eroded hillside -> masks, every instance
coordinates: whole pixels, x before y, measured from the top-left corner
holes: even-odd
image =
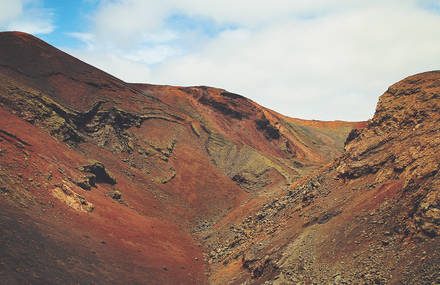
[[[440,284],[440,217],[439,166],[440,72],[429,72],[413,76],[391,86],[380,98],[374,118],[366,123],[324,122],[287,118],[240,95],[209,87],[178,87],[125,83],[52,47],[31,35],[13,32],[0,34],[0,276],[4,284],[68,284],[72,283],[139,284]]]
[[[202,240],[206,233],[234,220],[236,213],[248,212],[272,199],[288,186],[342,154],[344,140],[353,127],[361,127],[362,123],[308,121],[288,118],[262,107],[248,99],[224,90],[206,87],[173,87],[125,83],[52,47],[31,35],[14,32],[0,34],[0,125],[1,249],[0,277],[8,283],[42,283],[182,284],[207,284],[212,273],[208,255],[215,245]]]
[[[205,236],[206,241],[213,249],[209,255],[212,272],[210,281],[215,284],[434,284],[440,283],[440,178],[439,174],[440,152],[440,72],[434,71],[409,77],[391,86],[380,98],[375,115],[363,129],[352,131],[347,139],[343,156],[323,169],[295,184],[270,202],[256,208],[248,215],[238,214],[231,220],[219,223],[220,226]]]

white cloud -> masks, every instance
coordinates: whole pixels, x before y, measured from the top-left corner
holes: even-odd
[[[32,34],[47,34],[52,32],[55,28],[52,21],[53,15],[51,10],[49,9],[42,8],[38,0],[1,0],[0,21],[0,30],[17,31],[26,32]]]
[[[145,35],[145,31],[152,32],[158,31],[162,26],[162,19],[167,16],[167,10],[168,6],[158,1],[136,1],[128,0],[126,1],[115,1],[111,2],[105,1],[101,4],[94,16],[94,31],[99,40],[114,43],[119,43],[119,45],[130,44],[143,39]]]
[[[22,5],[21,1],[13,0],[2,0],[1,2],[0,17],[0,25],[18,16],[22,11]]]
[[[26,19],[19,19],[9,23],[9,24],[5,26],[6,30],[13,31],[19,31],[37,35],[42,34],[48,34],[52,32],[55,28],[52,24],[53,23],[49,22],[45,19],[36,19],[32,20]]]
[[[124,0],[120,1],[102,1],[94,15],[93,26],[88,32],[93,34],[93,49],[89,49],[87,59],[113,74],[121,76],[126,81],[142,81],[152,83],[184,85],[209,85],[240,93],[270,108],[290,116],[312,119],[326,119],[365,120],[372,116],[378,96],[391,84],[409,75],[438,68],[440,61],[440,35],[437,30],[440,25],[440,15],[433,10],[426,10],[429,1],[403,0],[378,1],[330,0],[303,0],[299,1],[283,0],[261,1],[241,0],[208,1],[192,0],[183,1],[173,0],[151,1]],[[213,20],[218,30],[205,32],[202,27],[194,27],[193,19]],[[184,15],[183,27],[170,25],[169,20],[172,15]]]
[[[95,46],[96,39],[94,34],[90,33],[74,32],[66,32],[66,36],[67,35],[81,41],[81,42],[85,43],[88,50],[90,50],[94,48]]]
[[[128,82],[136,82],[143,83],[148,82],[151,77],[149,68],[144,64],[128,59],[121,54],[113,51],[94,50],[94,49],[81,51],[67,48],[65,51],[70,54],[98,68],[108,72],[117,77]]]

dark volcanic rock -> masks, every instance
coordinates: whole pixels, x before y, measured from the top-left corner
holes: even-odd
[[[117,183],[115,178],[108,172],[103,164],[99,162],[94,162],[90,164],[78,167],[79,170],[93,174],[95,176],[92,180],[91,184],[92,186],[95,182],[98,183],[107,183],[113,185]]]

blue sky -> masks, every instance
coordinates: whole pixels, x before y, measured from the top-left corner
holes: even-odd
[[[39,8],[46,9],[54,27],[54,31],[50,33],[43,33],[39,35],[40,38],[55,46],[65,46],[71,48],[80,48],[84,42],[68,34],[74,32],[85,32],[93,23],[92,14],[99,6],[100,2],[95,0],[81,1],[67,1],[47,0],[35,2]],[[218,25],[215,21],[208,17],[198,16],[192,17],[177,11],[168,16],[165,21],[165,26],[170,29],[183,32],[186,31],[197,31],[209,37],[212,37],[227,29],[232,29],[237,28],[232,24],[226,24]]]
[[[48,0],[40,3],[41,7],[45,8],[50,10],[52,20],[54,27],[54,31],[50,33],[38,35],[44,40],[55,46],[60,46],[79,47],[83,43],[65,33],[86,30],[89,24],[89,13],[97,8],[98,2],[96,1],[70,1]]]
[[[372,116],[379,96],[393,83],[409,75],[440,68],[440,2],[436,0],[280,0],[265,1],[245,0],[78,0],[74,1],[38,0],[0,0],[0,30],[19,30],[31,33],[57,47],[128,82],[142,82],[177,85],[207,85],[223,88],[250,98],[265,106],[292,117],[327,120],[366,120]]]

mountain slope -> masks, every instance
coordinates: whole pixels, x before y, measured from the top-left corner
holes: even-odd
[[[440,117],[440,71],[434,71],[409,77],[393,85],[381,96],[374,116],[363,129],[352,131],[347,139],[343,156],[323,169],[292,186],[289,190],[255,210],[249,217],[240,216],[217,229],[216,237],[207,236],[207,241],[214,249],[210,255],[213,273],[210,283],[245,284],[436,284],[440,282],[440,174],[440,129],[438,124]]]
[[[128,84],[76,59],[30,35],[16,32],[0,33],[0,146],[1,228],[2,232],[0,276],[9,283],[50,283],[177,284],[206,284],[208,268],[203,256],[211,251],[210,244],[199,239],[238,212],[247,212],[271,199],[290,184],[330,162],[342,152],[344,139],[353,127],[360,127],[363,123],[328,122],[308,121],[288,118],[262,107],[248,99],[219,89],[204,87],[180,87]]]

